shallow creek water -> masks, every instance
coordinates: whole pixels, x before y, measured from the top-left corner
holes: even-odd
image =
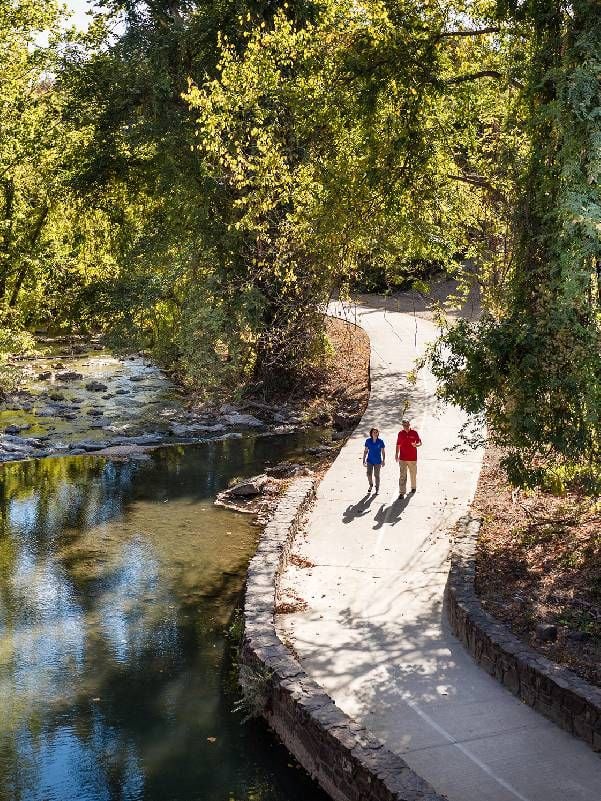
[[[67,444],[84,439],[105,439],[109,436],[134,435],[150,431],[163,432],[184,413],[182,398],[167,377],[154,364],[139,356],[118,358],[107,351],[91,351],[76,357],[52,356],[38,359],[27,365],[25,388],[28,394],[0,407],[0,431],[9,425],[27,426],[26,436],[49,436],[53,442]],[[85,389],[92,380],[106,386],[105,390],[96,391]],[[60,375],[70,372],[80,374],[80,378],[61,380]]]
[[[247,517],[213,506],[213,497],[234,476],[257,474],[267,463],[291,457],[306,444],[300,435],[286,437],[233,440],[195,446],[162,448],[139,460],[119,462],[92,456],[65,457],[6,464],[0,470],[0,801],[326,801],[324,796],[259,722],[241,723],[242,714],[232,712],[236,699],[232,641],[227,637],[259,531]]]

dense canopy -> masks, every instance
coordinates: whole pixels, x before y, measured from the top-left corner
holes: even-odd
[[[596,478],[600,443],[599,277],[601,273],[601,17],[597,0],[292,0],[286,4],[257,0],[102,0],[86,34],[69,29],[55,0],[5,0],[0,11],[0,369],[11,351],[30,347],[35,329],[102,331],[114,346],[145,347],[201,393],[240,392],[251,386],[268,394],[294,387],[310,364],[327,352],[322,312],[332,295],[363,287],[389,291],[446,271],[480,287],[484,310],[480,322],[447,326],[430,357],[445,396],[487,420],[492,437],[510,448],[508,465],[516,482],[545,481],[549,459],[569,477]]]

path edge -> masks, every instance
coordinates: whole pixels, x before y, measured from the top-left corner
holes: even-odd
[[[452,537],[450,558],[451,562],[445,594],[447,616],[452,630],[479,666],[527,704],[565,730],[583,740],[597,752],[601,752],[601,689],[590,684],[567,668],[551,661],[528,646],[511,632],[510,628],[485,611],[475,591],[476,551],[481,519],[468,514],[459,520]]]
[[[244,635],[240,656],[240,681],[253,710],[261,713],[286,747],[334,801],[445,801],[427,782],[412,771],[404,760],[384,747],[383,743],[343,712],[321,686],[309,677],[293,654],[281,640],[274,625],[281,575],[286,566],[294,539],[307,509],[315,497],[316,479],[303,478],[296,481],[281,498],[271,519],[265,528],[248,569],[244,607]]]

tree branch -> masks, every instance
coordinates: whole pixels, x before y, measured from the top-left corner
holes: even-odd
[[[464,74],[447,80],[446,83],[450,85],[454,85],[484,78],[492,78],[498,80],[506,80],[507,76],[500,72],[493,70],[484,70],[477,72]],[[523,88],[523,84],[515,79],[513,78],[509,78],[509,83],[516,88]]]
[[[493,33],[498,33],[503,30],[499,27],[487,27],[489,28],[477,29],[472,29],[444,31],[438,34],[437,38],[460,36],[478,36]]]
[[[476,175],[472,176],[448,174],[446,176],[448,179],[466,183],[473,186],[484,189],[490,193],[495,198],[503,203],[507,204],[507,199],[504,194],[483,177]]]

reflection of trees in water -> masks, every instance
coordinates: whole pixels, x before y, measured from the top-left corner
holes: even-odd
[[[2,633],[15,641],[15,651],[0,659],[0,676],[15,677],[23,638],[44,635],[52,656],[53,682],[46,694],[26,698],[9,731],[0,722],[0,800],[25,801],[40,785],[48,752],[64,750],[86,776],[93,764],[94,794],[118,800],[133,782],[147,799],[196,797],[200,787],[207,798],[223,796],[225,786],[246,798],[275,799],[286,798],[273,788],[273,767],[265,768],[265,754],[274,744],[265,734],[245,733],[231,713],[233,699],[221,694],[225,666],[223,632],[238,601],[255,535],[249,524],[220,509],[201,517],[197,509],[233,476],[255,471],[258,459],[277,456],[283,444],[254,440],[216,443],[201,449],[170,448],[154,452],[152,462],[111,463],[94,457],[75,457],[6,465],[1,486],[0,595]],[[56,605],[45,606],[26,593],[13,580],[24,565],[44,583],[53,585]],[[63,637],[61,614],[80,623],[81,636]],[[135,585],[136,571],[142,572],[151,563],[148,573],[157,583]],[[179,520],[197,517],[198,531],[178,528]],[[220,535],[207,538],[211,525]],[[126,644],[121,653],[116,645],[120,639]]]

